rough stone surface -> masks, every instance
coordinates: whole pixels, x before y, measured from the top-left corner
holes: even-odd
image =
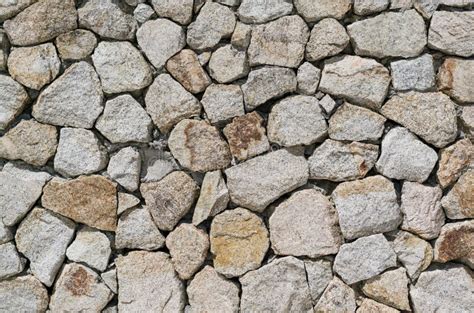
[[[5,225],[4,222],[0,222],[0,244],[3,244],[7,242],[12,240],[14,237],[14,235],[12,231],[12,228]]]
[[[297,90],[300,94],[305,95],[314,95],[319,85],[321,74],[321,70],[309,62],[305,62],[298,68],[297,75]]]
[[[169,18],[174,21],[181,24],[185,25],[190,23],[192,18],[193,10],[193,0],[180,0],[176,1],[162,0],[152,0],[151,3],[154,9],[160,17],[164,17]]]
[[[107,168],[107,172],[113,180],[114,180],[126,189],[131,192],[137,190],[139,186],[140,173],[141,167],[141,160],[140,155],[138,151],[131,147],[127,147],[122,149],[110,158],[109,164]]]
[[[79,60],[84,59],[90,56],[97,45],[97,39],[93,33],[87,30],[77,29],[72,31],[64,33],[60,35],[56,38],[55,43],[59,53],[60,57],[65,60]]]
[[[133,195],[127,193],[119,192],[117,198],[118,200],[118,204],[117,215],[120,215],[127,210],[136,206],[140,203],[140,199]]]
[[[143,154],[141,177],[141,182],[156,182],[160,180],[173,171],[180,169],[176,161],[173,157],[170,152],[163,151],[159,149],[150,148],[142,150]]]
[[[43,312],[47,311],[49,299],[47,290],[41,283],[41,282],[31,275],[27,275],[25,276],[21,276],[10,280],[0,281],[0,310],[7,311],[9,310],[17,312],[23,310],[30,312]]]
[[[352,2],[351,0],[295,0],[294,3],[297,10],[300,15],[308,22],[316,22],[324,18],[328,17],[338,19],[342,19],[346,13],[351,10]]]
[[[142,24],[146,22],[151,19],[155,18],[156,16],[155,10],[150,6],[144,3],[139,3],[135,9],[133,13],[134,17],[139,23],[140,24]]]
[[[317,260],[306,260],[304,261],[307,278],[311,296],[314,304],[316,304],[318,299],[320,298],[326,288],[333,278],[332,268],[332,264],[330,261],[323,259],[319,259]]]
[[[435,75],[433,61],[433,57],[429,54],[425,54],[413,59],[395,61],[390,63],[392,82],[394,89],[402,91],[413,90],[424,91],[432,88],[435,84]]]
[[[471,269],[474,268],[474,220],[468,220],[463,222],[449,223],[442,227],[439,237],[436,239],[434,247],[434,261],[444,263],[452,261],[459,261],[468,265]]]
[[[441,202],[442,205],[448,218],[455,219],[474,218],[474,170],[470,170],[464,174],[460,177],[458,181],[448,193],[446,196],[444,196]]]
[[[38,0],[18,0],[14,1],[4,1],[0,7],[0,21],[2,22],[14,16],[29,6],[37,1]]]
[[[447,58],[442,65],[438,73],[438,88],[457,101],[461,103],[474,103],[474,88],[471,83],[474,79],[474,60],[467,60],[456,58]]]
[[[107,236],[99,231],[88,227],[84,227],[78,231],[74,240],[68,248],[66,252],[66,255],[68,259],[74,262],[79,262],[84,263],[93,268],[101,272],[103,272],[107,267],[110,255],[111,255],[111,243]]]
[[[467,137],[472,141],[474,141],[474,106],[466,106],[468,107],[463,107],[462,112],[460,118],[461,129],[465,132]]]
[[[229,83],[246,76],[249,72],[249,67],[248,62],[247,55],[245,51],[240,51],[233,48],[232,45],[227,45],[217,49],[212,55],[209,61],[209,73],[212,78],[216,80],[220,83]]]
[[[211,84],[206,90],[201,100],[202,105],[211,124],[221,123],[227,121],[236,116],[241,116],[245,114],[243,100],[243,94],[239,85],[235,85]]]
[[[180,52],[168,60],[166,64],[166,68],[171,75],[179,82],[182,84],[185,89],[194,94],[203,92],[211,83],[211,80],[206,72],[202,67],[199,62],[197,55],[193,50],[185,49]]]
[[[353,4],[353,9],[355,14],[360,15],[369,15],[380,12],[388,8],[390,0],[355,0]]]
[[[399,313],[400,311],[398,310],[375,301],[367,298],[364,298],[361,302],[356,312],[357,313],[371,313],[375,312],[380,313]]]
[[[306,47],[306,58],[310,61],[317,61],[332,56],[337,55],[345,49],[349,43],[349,37],[344,27],[336,19],[330,18],[325,18],[316,24],[311,31],[311,35],[308,43]]]
[[[285,15],[289,15],[292,11],[293,7],[291,1],[285,0],[254,1],[250,0],[243,0],[240,6],[238,11],[239,19],[245,23],[253,24],[258,23],[265,23]]]
[[[19,115],[27,103],[29,99],[28,95],[25,89],[18,83],[10,77],[5,75],[0,75],[0,130],[6,129],[15,118],[15,117]]]
[[[18,274],[22,272],[24,268],[26,262],[20,257],[16,248],[14,244],[10,242],[6,243],[0,245],[0,280],[3,280],[7,278]]]
[[[314,313],[335,312],[355,312],[356,306],[356,300],[354,290],[352,289],[341,280],[335,276],[325,290],[320,299],[314,308]]]
[[[101,277],[104,282],[111,291],[116,294],[118,293],[118,289],[117,278],[116,268],[114,268],[110,270],[101,274]]]
[[[246,50],[250,44],[252,29],[252,25],[246,24],[241,22],[237,22],[233,33],[231,38],[231,42],[232,46],[240,50]]]

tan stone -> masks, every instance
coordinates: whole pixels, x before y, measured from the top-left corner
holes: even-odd
[[[395,309],[367,298],[363,299],[356,312],[357,313],[396,313],[401,312]]]
[[[470,170],[461,176],[458,181],[446,196],[442,199],[441,203],[445,211],[447,216],[451,219],[455,219],[474,218],[474,170]]]
[[[456,58],[447,58],[439,69],[438,76],[438,88],[460,103],[470,103],[474,102],[474,60],[468,60]]]
[[[440,185],[444,188],[450,185],[456,181],[461,175],[465,169],[469,167],[472,162],[473,164],[474,153],[474,149],[469,139],[463,139],[450,146],[446,148],[441,150],[440,154],[439,163],[439,167],[437,173],[437,178]]]
[[[434,261],[444,263],[457,260],[466,264],[470,267],[474,269],[474,220],[469,220],[461,222],[446,224],[441,230],[440,236],[438,238],[435,243],[434,252]]]
[[[194,94],[202,92],[211,84],[211,80],[208,75],[202,67],[195,52],[186,48],[166,62],[166,68],[174,78],[182,84],[185,89]]]

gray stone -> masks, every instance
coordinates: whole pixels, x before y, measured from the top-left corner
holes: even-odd
[[[216,80],[220,83],[229,83],[246,76],[249,72],[249,67],[246,52],[237,50],[232,47],[232,45],[227,45],[220,48],[213,52],[211,57],[209,61],[209,73],[212,78]]]
[[[201,100],[203,106],[206,113],[207,117],[211,124],[221,123],[227,121],[236,116],[241,116],[245,114],[243,100],[243,94],[239,85],[231,85],[211,84],[206,90]]]
[[[43,187],[52,177],[51,173],[39,171],[34,167],[24,163],[20,162],[9,162],[5,164],[2,171],[16,177],[16,178],[33,183],[33,182],[37,183]]]
[[[329,18],[341,19],[351,10],[352,2],[351,0],[295,0],[294,3],[297,10],[300,15],[308,22],[316,22],[324,18],[331,17]]]
[[[95,35],[91,32],[87,30],[77,29],[72,31],[64,33],[60,35],[56,38],[55,43],[59,53],[60,57],[65,60],[79,60],[84,59],[90,56],[97,45],[97,39]]]
[[[320,298],[326,288],[333,278],[332,268],[332,264],[330,261],[323,259],[313,260],[304,260],[305,267],[308,283],[310,290],[311,297],[315,305],[318,299]]]
[[[10,76],[4,75],[0,75],[0,130],[6,129],[15,118],[15,117],[19,115],[27,103],[29,99],[28,95],[26,91],[20,84],[13,80]]]
[[[474,81],[474,60],[467,60],[456,58],[447,58],[439,69],[438,76],[438,88],[454,99],[462,104],[474,103],[474,87],[470,82]]]
[[[243,0],[239,7],[238,12],[239,18],[242,22],[251,24],[258,23],[265,23],[280,17],[291,14],[293,7],[292,1],[286,0],[273,0],[263,1]]]
[[[2,22],[14,16],[29,6],[37,1],[38,0],[16,0],[14,1],[8,1],[2,2],[2,4],[0,7],[0,22]]]
[[[408,10],[412,8],[415,0],[390,0],[391,4],[390,6],[390,10],[399,10],[402,12]]]
[[[472,269],[474,268],[474,220],[467,220],[462,222],[448,223],[442,227],[439,237],[436,239],[434,247],[434,261],[437,262],[444,263],[452,261],[456,261],[464,263]]]
[[[319,85],[321,74],[321,70],[315,66],[308,62],[304,62],[298,69],[297,74],[297,89],[298,93],[305,95],[314,95]]]
[[[234,48],[241,50],[247,50],[247,49],[250,44],[251,37],[252,31],[252,25],[246,24],[243,23],[238,21],[236,24],[234,31],[231,38],[231,43]]]
[[[399,313],[400,311],[398,310],[375,301],[368,298],[363,298],[360,302],[360,304],[357,309],[356,313],[375,313],[373,312],[382,313]]]
[[[469,6],[474,4],[474,0],[440,0],[440,5],[443,5],[453,7],[458,7],[460,8],[465,7],[469,7]]]
[[[311,35],[308,43],[306,47],[306,58],[310,61],[318,61],[328,57],[336,55],[343,51],[349,45],[349,37],[344,27],[336,19],[330,18],[325,18],[316,24],[311,31]]]
[[[457,219],[474,218],[474,170],[469,170],[460,177],[458,181],[448,193],[442,199],[441,203],[445,211],[448,218],[453,219]]]
[[[116,268],[114,268],[101,274],[101,277],[104,282],[111,291],[116,294],[118,293],[118,288],[117,277]],[[115,313],[117,312],[116,310]]]
[[[154,9],[160,17],[164,17],[169,18],[174,21],[181,24],[185,25],[190,23],[192,18],[193,12],[193,0],[180,0],[176,1],[162,0],[151,0],[151,3]]]
[[[156,13],[152,7],[144,3],[139,3],[135,9],[133,13],[134,17],[139,23],[140,24],[142,24],[155,17],[156,17]]]
[[[395,61],[390,63],[392,82],[394,89],[402,91],[411,90],[415,90],[422,91],[430,89],[435,86],[435,75],[433,61],[433,57],[429,54],[425,54],[421,56],[413,59]]]
[[[158,149],[149,148],[142,150],[142,165],[141,182],[155,182],[160,180],[167,175],[173,171],[180,169],[176,161],[172,156],[170,152],[165,151]]]
[[[169,59],[166,64],[166,69],[178,82],[182,84],[185,89],[194,94],[203,92],[212,82],[206,71],[202,67],[195,52],[189,49],[185,49]]]
[[[3,221],[1,222],[0,223],[0,244],[3,244],[7,242],[12,240],[14,238],[14,234],[11,227],[6,226]]]
[[[74,262],[79,262],[84,263],[93,268],[101,272],[103,272],[107,267],[111,252],[111,243],[108,237],[101,232],[86,226],[78,231],[74,240],[65,252],[68,259]]]
[[[430,19],[435,11],[436,11],[439,5],[441,0],[414,0],[414,8],[426,19]]]
[[[353,9],[355,14],[360,15],[370,15],[376,13],[378,13],[387,9],[389,5],[390,0],[355,0],[353,4]]]
[[[26,261],[20,257],[14,243],[8,242],[9,243],[0,244],[0,281],[10,277],[18,274],[22,272]]]
[[[321,107],[322,107],[326,114],[330,116],[336,108],[337,107],[337,103],[332,98],[330,95],[325,95],[319,102]]]
[[[355,294],[354,290],[347,285],[337,277],[334,277],[322,295],[320,299],[314,308],[314,313],[335,312],[355,312],[356,306],[356,301]]]
[[[138,151],[131,147],[127,147],[122,149],[110,158],[109,164],[107,168],[107,172],[110,177],[126,189],[131,192],[137,190],[139,186],[140,175],[141,165],[141,160],[140,155]]]
[[[27,312],[46,312],[49,300],[47,289],[32,275],[25,275],[8,280],[0,281],[0,309],[6,311],[19,312],[23,310]]]
[[[472,141],[474,141],[474,106],[465,106],[467,107],[463,107],[462,112],[460,118],[461,129],[465,132],[468,138]]]

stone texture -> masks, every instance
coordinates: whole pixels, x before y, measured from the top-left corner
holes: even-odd
[[[97,39],[95,35],[91,32],[87,30],[77,29],[72,31],[64,33],[60,35],[56,38],[55,43],[59,53],[60,57],[65,60],[79,60],[84,59],[90,56],[97,45]]]
[[[117,215],[120,215],[127,210],[137,206],[140,202],[140,199],[133,195],[127,193],[119,192],[118,193],[117,197],[118,203]]]
[[[141,182],[156,182],[160,180],[167,175],[173,171],[180,169],[176,161],[173,157],[170,152],[164,151],[161,149],[147,148],[149,149],[141,149],[143,159],[142,160]]]
[[[154,9],[160,17],[164,17],[169,18],[174,21],[181,24],[185,25],[190,23],[192,18],[193,10],[193,0],[180,0],[176,1],[162,0],[152,0],[151,3]]]
[[[462,112],[460,118],[461,129],[465,132],[466,136],[472,141],[474,140],[474,106],[466,106],[468,107],[463,107]]]
[[[5,75],[0,75],[0,130],[6,129],[15,118],[15,117],[19,115],[27,103],[29,99],[28,95],[25,89],[18,83],[10,77]]]
[[[134,17],[139,23],[140,24],[142,24],[146,22],[151,19],[156,18],[156,14],[153,8],[150,6],[144,3],[139,3],[135,9],[133,13]]]
[[[127,147],[122,149],[110,158],[110,161],[107,170],[108,175],[115,181],[129,191],[132,192],[138,189],[139,185],[141,165],[141,160],[140,155],[138,151],[131,147]]]
[[[297,90],[300,94],[305,95],[314,95],[319,85],[321,74],[321,70],[309,62],[305,62],[298,68],[297,75]]]
[[[239,85],[234,85],[212,84],[206,90],[201,100],[203,106],[206,113],[207,117],[211,124],[222,123],[229,120],[234,117],[241,116],[245,114],[243,102],[243,94]]]
[[[246,52],[237,50],[232,47],[232,45],[227,45],[217,49],[212,55],[209,61],[209,73],[211,77],[220,83],[229,83],[246,76],[249,72],[249,67]]]
[[[355,14],[360,15],[369,15],[383,11],[388,8],[390,0],[355,0],[353,4],[353,9]]]
[[[441,201],[443,207],[448,218],[455,219],[474,218],[474,170],[470,170],[464,174],[460,177],[458,181],[448,193],[449,194],[445,195]]]
[[[238,21],[236,24],[234,31],[231,38],[231,43],[234,48],[241,50],[246,50],[250,44],[251,37],[252,31],[252,25],[246,24]]]
[[[26,260],[22,259],[19,255],[14,243],[8,242],[9,243],[0,244],[0,281],[10,277],[18,274],[23,271]]]
[[[456,58],[446,58],[438,73],[438,88],[445,93],[461,104],[474,102],[474,88],[471,83],[474,79],[474,60],[467,60]]]
[[[111,255],[111,243],[106,235],[92,228],[84,227],[78,231],[74,240],[65,252],[68,259],[74,262],[79,262],[84,263],[93,268],[101,272],[103,272],[107,267],[110,255]]]
[[[47,290],[33,275],[25,275],[8,280],[0,281],[0,310],[16,312],[23,310],[29,312],[43,312],[47,311],[49,299]]]
[[[391,307],[385,305],[372,300],[367,298],[364,298],[361,302],[356,312],[357,313],[371,313],[375,312],[380,313],[399,313],[400,311]]]
[[[335,312],[355,312],[356,306],[356,300],[354,290],[344,283],[343,281],[336,277],[334,277],[325,290],[317,304],[314,308],[314,313]]]
[[[331,17],[329,18],[341,19],[351,10],[352,2],[351,0],[295,0],[294,3],[297,10],[300,15],[308,22],[316,22],[324,18]]]
[[[443,226],[439,236],[435,242],[434,249],[434,261],[444,263],[452,261],[458,261],[464,263],[470,267],[471,269],[474,268],[474,220],[468,220],[463,222],[449,223]]]
[[[0,22],[2,22],[14,16],[29,6],[37,1],[38,0],[18,0],[14,1],[4,1],[0,7]]]
[[[316,24],[312,29],[310,38],[306,48],[306,58],[310,61],[317,61],[332,56],[337,55],[345,49],[349,43],[349,37],[344,27],[336,19],[330,18],[325,18]]]
[[[238,14],[239,18],[242,22],[251,24],[258,23],[265,23],[285,15],[289,15],[292,11],[293,7],[291,1],[285,0],[254,1],[252,0],[243,0],[238,10]]]
[[[117,278],[116,268],[114,268],[110,270],[101,274],[101,277],[104,282],[111,291],[116,294],[118,293],[118,289]]]
[[[320,101],[319,100],[320,105],[326,114],[328,116],[332,115],[333,111],[337,108],[337,104],[334,100],[330,95],[324,95]]]
[[[202,67],[199,62],[197,55],[193,50],[185,49],[180,52],[168,60],[166,64],[166,68],[171,75],[179,82],[182,84],[185,89],[194,94],[203,92],[211,83],[211,80],[206,72]]]
[[[308,283],[310,290],[311,297],[315,305],[318,299],[320,298],[326,288],[333,278],[332,268],[332,264],[330,261],[323,259],[316,260],[304,260],[305,267]]]
[[[11,227],[5,225],[4,222],[0,222],[0,244],[3,244],[7,242],[12,240],[14,237],[14,235]]]
[[[402,91],[413,90],[424,91],[432,88],[435,84],[435,75],[433,61],[433,57],[429,54],[425,54],[419,57],[411,59],[394,61],[390,63],[392,82],[394,89]]]

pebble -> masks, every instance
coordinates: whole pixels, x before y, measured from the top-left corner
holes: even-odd
[[[390,63],[392,79],[392,84],[395,90],[405,91],[410,90],[424,91],[432,88],[435,84],[435,74],[433,62],[433,57],[429,54],[425,54],[419,57],[411,59],[394,61]]]
[[[213,52],[211,57],[209,61],[209,73],[211,77],[220,83],[229,83],[246,76],[249,72],[249,68],[247,56],[247,52],[237,50],[230,45],[226,45],[219,48]]]
[[[314,304],[316,304],[318,300],[322,295],[327,286],[330,284],[333,278],[332,268],[332,264],[330,261],[323,259],[319,259],[315,260],[304,260],[304,262],[307,278],[311,296]]]
[[[341,280],[335,276],[329,284],[322,295],[318,302],[314,308],[314,313],[335,312],[355,312],[356,308],[356,299],[354,290],[347,285]]]
[[[437,262],[444,263],[452,261],[457,261],[467,264],[472,270],[474,267],[474,220],[467,220],[462,222],[450,223],[443,226],[439,235],[435,242],[434,249],[434,261]]]
[[[330,18],[341,19],[351,10],[352,4],[352,0],[335,0],[331,1],[323,0],[294,0],[295,7],[299,14],[308,22],[316,22],[325,18]]]
[[[131,147],[127,147],[122,149],[110,158],[110,161],[107,170],[108,175],[115,181],[129,191],[132,192],[138,189],[139,185],[141,166],[141,160],[140,155],[138,151]]]
[[[371,15],[375,13],[378,13],[387,9],[389,5],[390,0],[355,0],[353,4],[353,9],[355,14],[358,15],[364,16],[365,15]]]
[[[3,280],[12,276],[14,276],[22,272],[24,268],[26,261],[20,257],[14,243],[10,242],[6,242],[8,243],[0,244],[0,280]]]
[[[216,124],[225,122],[237,116],[241,116],[245,114],[243,100],[243,94],[239,85],[211,84],[206,90],[201,100],[203,106],[206,113],[207,117],[211,124]]]
[[[300,94],[309,96],[315,94],[319,85],[321,74],[321,70],[309,62],[305,62],[298,68],[297,75],[297,90]]]
[[[191,22],[193,13],[193,0],[179,0],[175,1],[161,0],[151,0],[151,4],[156,12],[157,12],[158,16],[168,18],[180,24],[185,25],[189,24]]]
[[[474,103],[474,87],[469,82],[474,81],[474,60],[467,60],[456,58],[447,58],[441,66],[438,73],[438,88],[442,91],[461,104]]]
[[[74,240],[65,252],[68,259],[74,262],[81,262],[101,272],[106,270],[111,253],[111,243],[108,237],[103,233],[87,226],[82,228],[78,231]]]
[[[291,14],[293,7],[292,1],[284,0],[255,1],[252,0],[242,0],[238,10],[238,15],[240,20],[245,23],[252,24],[265,23],[273,20],[283,16]]]
[[[23,86],[18,83],[9,76],[4,75],[0,75],[0,130],[6,129],[17,116],[21,113],[23,109],[26,105],[29,99],[28,95],[26,91]]]
[[[343,51],[349,45],[349,37],[344,27],[334,18],[325,18],[317,23],[312,29],[310,38],[306,48],[306,58],[310,61],[318,61],[328,57],[336,55]]]
[[[2,303],[2,308],[6,308],[14,312],[18,312],[22,310],[29,312],[46,312],[49,303],[48,290],[32,275],[24,275],[26,276],[21,276],[8,280],[0,281],[0,303]]]
[[[94,50],[97,45],[97,39],[95,35],[90,31],[81,29],[77,29],[69,32],[64,33],[60,35],[55,39],[55,43],[59,53],[61,59],[66,60],[81,60],[87,58],[92,54]]]
[[[474,170],[469,170],[460,177],[458,181],[449,192],[445,195],[441,201],[441,203],[448,218],[453,219],[457,219],[474,218]]]
[[[210,78],[199,62],[197,55],[193,50],[185,49],[180,52],[168,60],[166,64],[166,68],[168,71],[185,89],[194,94],[203,92],[212,82]]]

